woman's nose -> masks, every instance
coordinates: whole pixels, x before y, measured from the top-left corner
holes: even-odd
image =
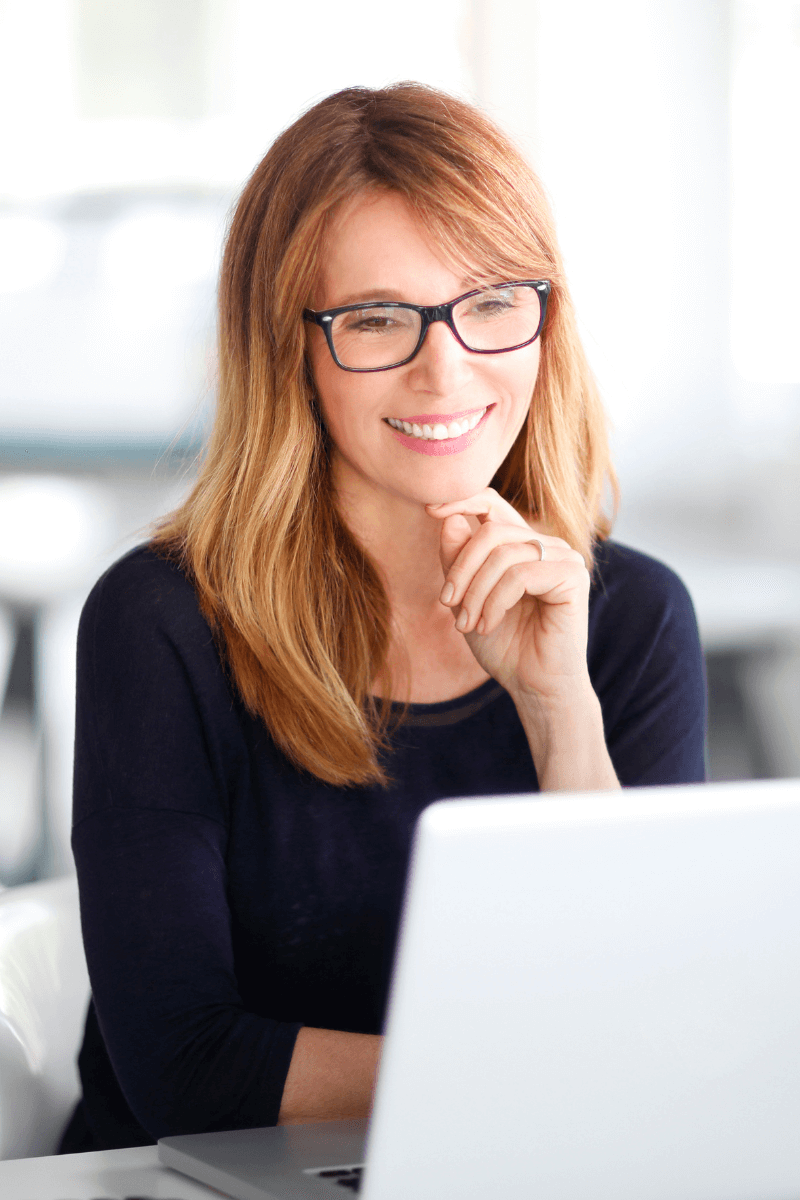
[[[472,371],[471,355],[459,342],[445,321],[436,321],[429,326],[421,349],[409,365],[412,383],[419,388],[445,395],[451,393],[468,380]]]

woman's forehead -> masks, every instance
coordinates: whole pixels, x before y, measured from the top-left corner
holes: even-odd
[[[470,264],[466,256],[459,261],[445,255],[422,219],[399,193],[371,188],[344,202],[331,221],[320,262],[318,291],[325,293],[316,306],[328,307],[376,298],[403,300],[419,303],[440,303],[455,296],[486,274],[485,267]],[[431,293],[428,299],[420,295],[420,288]]]

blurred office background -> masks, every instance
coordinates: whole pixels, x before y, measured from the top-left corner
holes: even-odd
[[[511,132],[540,173],[552,199],[585,340],[611,415],[623,499],[616,537],[666,560],[681,573],[694,597],[707,657],[711,707],[709,761],[714,780],[800,775],[800,233],[800,3],[786,0],[430,0],[364,7],[310,0],[301,5],[241,0],[0,0],[0,882],[7,885],[69,873],[75,633],[82,600],[103,568],[143,537],[147,524],[174,505],[192,482],[194,460],[214,405],[214,287],[226,217],[242,184],[275,135],[305,107],[341,86],[417,78],[480,102]]]

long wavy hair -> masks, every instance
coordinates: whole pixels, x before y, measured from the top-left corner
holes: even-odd
[[[339,516],[331,481],[331,444],[315,395],[302,312],[309,304],[330,223],[340,204],[366,189],[383,188],[399,193],[451,262],[490,276],[548,278],[552,285],[529,416],[491,484],[508,502],[580,551],[591,566],[593,544],[611,532],[604,500],[617,497],[603,410],[578,337],[550,210],[542,186],[517,149],[479,109],[424,85],[404,82],[383,89],[347,88],[314,105],[279,136],[247,182],[228,228],[219,288],[219,380],[215,422],[194,487],[184,503],[157,526],[151,545],[177,562],[192,581],[233,683],[248,710],[265,723],[275,743],[296,768],[337,787],[393,784],[382,758],[391,752],[391,734],[407,715],[409,672],[401,712],[390,703],[396,692],[387,662],[391,636],[398,637],[379,570]],[[389,682],[378,705],[371,688],[379,676]]]

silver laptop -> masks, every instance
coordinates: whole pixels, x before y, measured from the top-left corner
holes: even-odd
[[[160,1161],[239,1200],[329,1200],[358,1192],[362,1200],[795,1200],[800,1194],[800,784],[799,780],[657,788],[561,796],[522,795],[437,802],[426,809],[418,823],[372,1119],[161,1138]]]

